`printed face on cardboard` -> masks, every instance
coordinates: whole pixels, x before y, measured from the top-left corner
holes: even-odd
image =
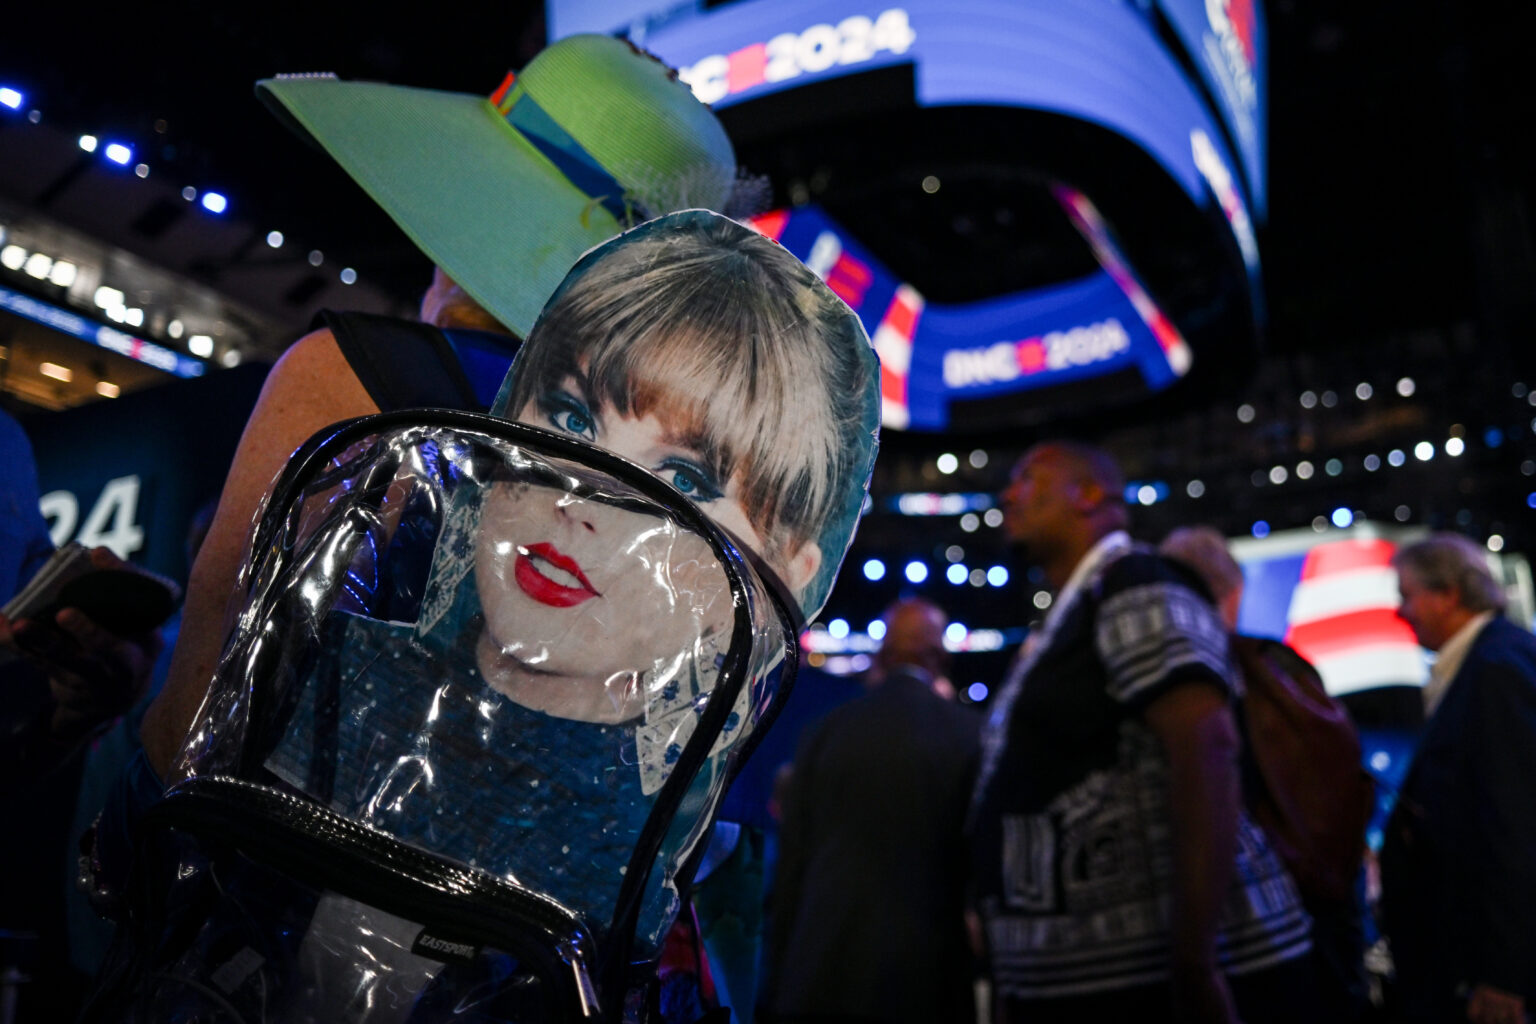
[[[614,404],[595,401],[582,381],[573,375],[531,401],[516,417],[520,422],[543,427],[590,442],[640,465],[701,507],[706,515],[753,551],[763,555],[792,593],[800,593],[814,577],[822,559],[816,542],[805,539],[788,551],[772,551],[744,504],[745,481],[740,471],[722,479],[708,454],[708,445],[690,439],[684,429],[665,421],[655,410],[643,416],[622,413]]]
[[[730,629],[731,605],[725,574],[705,540],[666,519],[590,495],[532,482],[499,481],[491,484],[482,502],[474,551],[475,588],[484,623],[476,643],[476,662],[487,685],[521,705],[565,719],[618,724],[641,717],[650,691],[668,684],[701,643]]]
[[[587,253],[544,308],[504,383],[493,413],[589,441],[632,460],[674,487],[761,559],[797,601],[808,619],[822,607],[857,523],[877,445],[879,366],[857,317],[815,275],[780,246],[745,226],[708,211],[687,211],[648,222]]]

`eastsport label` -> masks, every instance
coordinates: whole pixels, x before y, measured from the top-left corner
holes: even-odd
[[[951,389],[1010,381],[1021,377],[1102,362],[1130,349],[1130,338],[1118,319],[1111,318],[1101,322],[1014,342],[1002,342],[982,348],[957,349],[946,352],[943,363],[944,384]]]
[[[472,944],[455,942],[437,937],[423,930],[418,936],[411,949],[414,954],[441,961],[446,960],[471,961],[479,954],[480,948]]]
[[[728,54],[709,55],[679,70],[679,79],[690,85],[699,100],[708,105],[758,85],[786,81],[804,74],[816,74],[833,68],[867,62],[883,51],[900,56],[910,49],[916,37],[905,9],[887,9],[873,18],[861,15],[848,17],[834,25],[827,23],[815,24],[799,32],[782,33],[763,43],[752,44]]]

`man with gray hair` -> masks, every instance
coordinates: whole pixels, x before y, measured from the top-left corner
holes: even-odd
[[[1403,1021],[1529,1022],[1530,999],[1536,992],[1536,636],[1502,617],[1505,597],[1479,545],[1457,534],[1437,534],[1398,551],[1393,563],[1399,575],[1400,617],[1412,627],[1421,646],[1438,653],[1425,694],[1427,723],[1386,832],[1381,856],[1383,921],[1396,963],[1396,996]]]

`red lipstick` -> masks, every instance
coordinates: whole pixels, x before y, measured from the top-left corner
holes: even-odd
[[[571,607],[600,595],[585,577],[578,562],[563,553],[546,541],[518,548],[514,568],[514,578],[519,588],[536,601],[551,607]],[[540,560],[557,569],[568,573],[578,581],[580,586],[572,587],[552,579],[541,571],[539,564]]]

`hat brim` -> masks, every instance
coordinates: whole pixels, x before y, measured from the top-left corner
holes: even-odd
[[[392,218],[414,243],[496,319],[524,338],[567,271],[583,253],[620,232],[621,226],[605,209],[578,189],[483,97],[374,83],[300,77],[262,80],[256,93],[289,127],[319,144]]]

